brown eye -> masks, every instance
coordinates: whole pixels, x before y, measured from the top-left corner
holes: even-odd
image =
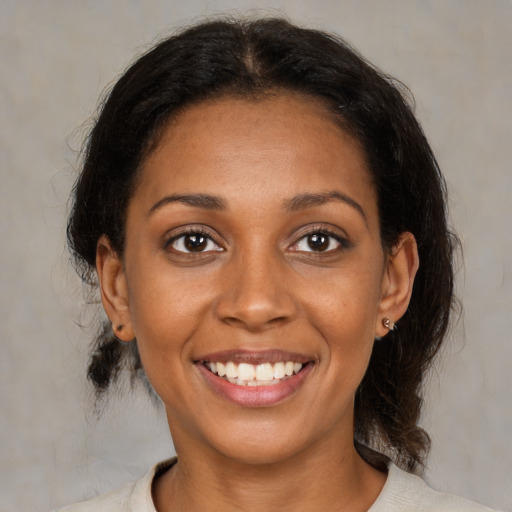
[[[328,249],[330,244],[330,237],[326,235],[320,233],[316,233],[307,236],[307,243],[311,250],[316,251],[324,251]]]
[[[199,251],[203,251],[206,247],[207,243],[207,237],[203,235],[199,234],[191,234],[184,237],[184,245],[187,250],[191,252]]]
[[[348,242],[338,235],[322,231],[317,231],[310,233],[303,236],[289,248],[292,252],[312,253],[330,253],[340,249],[348,247]]]
[[[173,251],[181,253],[197,253],[215,251],[223,251],[223,248],[216,244],[208,235],[198,232],[191,232],[178,236],[171,241],[169,245]]]

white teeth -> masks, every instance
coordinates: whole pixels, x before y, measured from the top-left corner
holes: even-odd
[[[230,361],[226,363],[226,374],[227,378],[235,378],[238,376],[237,367],[233,362]]]
[[[219,362],[207,362],[206,366],[214,373],[233,384],[244,386],[268,386],[278,384],[283,380],[297,373],[302,369],[303,364],[291,361],[273,363],[263,363],[256,365],[245,363],[235,364],[232,360],[225,363]]]
[[[224,377],[226,374],[226,369],[224,364],[220,362],[218,362],[217,364],[216,362],[217,372],[216,372],[220,377]]]
[[[254,365],[245,363],[241,363],[238,367],[238,378],[241,380],[249,381],[253,381],[255,376],[255,370]],[[260,380],[259,377],[258,380]]]
[[[259,364],[256,368],[256,380],[261,381],[268,381],[272,380],[274,375],[274,371],[272,365],[269,363],[262,363],[264,364]]]
[[[284,368],[284,364],[283,362],[279,362],[274,364],[274,378],[276,379],[280,379],[284,378],[285,374]]]
[[[290,376],[293,374],[294,368],[294,363],[292,362],[286,362],[284,366],[285,375]]]

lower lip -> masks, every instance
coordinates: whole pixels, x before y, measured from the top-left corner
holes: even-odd
[[[240,386],[229,382],[218,376],[207,369],[204,364],[198,363],[196,366],[204,377],[211,388],[218,394],[235,404],[246,407],[268,407],[282,402],[296,393],[313,367],[312,362],[304,365],[300,372],[289,377],[278,384],[267,386]]]

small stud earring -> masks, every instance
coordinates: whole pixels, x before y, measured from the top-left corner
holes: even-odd
[[[120,337],[125,329],[126,326],[123,324],[120,324],[116,325],[112,325],[112,328],[114,332],[114,336],[118,341],[122,342],[131,341],[129,340],[125,340]]]
[[[386,317],[382,319],[382,325],[390,331],[392,331],[396,329],[396,324],[388,318]]]

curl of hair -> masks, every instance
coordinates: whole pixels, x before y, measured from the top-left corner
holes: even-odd
[[[409,308],[395,331],[375,343],[369,366],[356,395],[355,410],[355,434],[358,442],[386,450],[399,465],[410,470],[423,461],[429,445],[429,437],[418,425],[421,408],[421,384],[446,334],[454,298],[453,253],[458,240],[447,228],[445,183],[430,147],[414,115],[404,87],[369,64],[343,40],[316,30],[300,28],[282,19],[239,20],[219,19],[194,26],[161,42],[133,63],[113,87],[90,134],[84,154],[83,166],[73,191],[73,204],[68,223],[68,240],[77,270],[85,281],[92,285],[97,241],[102,234],[107,235],[118,254],[123,255],[126,210],[145,158],[155,146],[166,123],[189,105],[224,96],[236,96],[254,99],[280,91],[297,93],[322,100],[336,120],[359,141],[365,152],[378,199],[382,244],[390,251],[402,232],[411,232],[417,240],[420,263]],[[129,350],[104,332],[98,337],[90,362],[88,375],[100,396],[116,379],[125,357],[139,357]]]

